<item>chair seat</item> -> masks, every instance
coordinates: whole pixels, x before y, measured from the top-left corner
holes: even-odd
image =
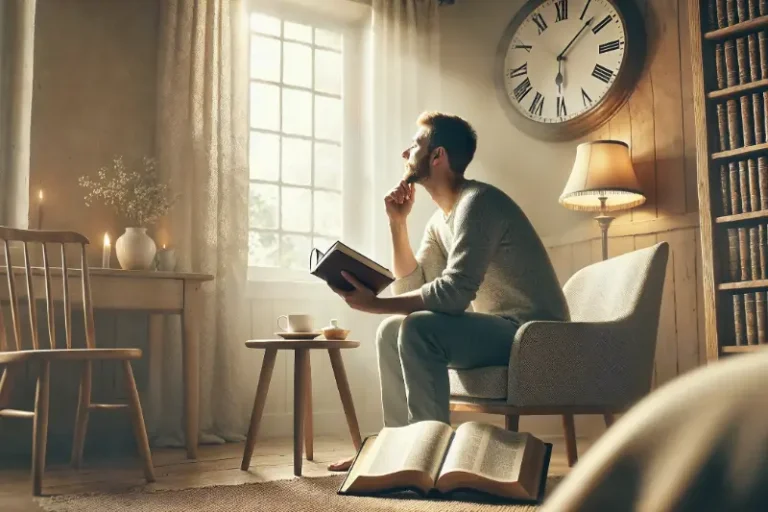
[[[491,399],[504,399],[507,397],[508,379],[508,366],[490,366],[470,369],[449,369],[450,395],[457,397],[465,397]]]
[[[127,349],[117,348],[115,349],[67,349],[45,350],[27,350],[8,352],[0,352],[0,364],[9,364],[35,360],[72,360],[76,361],[91,360],[130,360],[139,359],[143,356],[141,349]]]

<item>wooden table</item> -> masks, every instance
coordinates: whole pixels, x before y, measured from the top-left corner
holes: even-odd
[[[199,421],[199,324],[201,312],[202,283],[215,279],[212,275],[204,274],[155,271],[128,271],[116,269],[90,268],[92,302],[95,310],[141,311],[150,314],[149,347],[163,346],[162,316],[170,314],[180,314],[182,318],[182,355],[186,448],[188,458],[197,458]],[[70,280],[70,295],[73,307],[82,304],[82,292],[79,269],[68,269],[68,275],[78,278]],[[33,267],[33,288],[36,297],[44,297],[45,286],[43,268]],[[23,267],[13,266],[18,282],[16,288],[19,298],[26,297],[26,286]],[[0,286],[0,300],[9,300],[8,286]],[[52,289],[54,300],[62,301],[61,287]],[[7,268],[3,266],[0,270],[0,279],[6,280]],[[52,276],[61,276],[61,268],[51,268]]]
[[[294,474],[301,477],[303,457],[303,445],[306,445],[307,460],[313,460],[313,444],[311,372],[309,350],[318,349],[328,350],[332,367],[349,429],[355,449],[360,449],[361,437],[346,373],[341,355],[341,349],[357,348],[361,343],[351,340],[297,340],[267,339],[246,341],[247,348],[266,349],[260,374],[248,433],[241,465],[241,469],[245,472],[249,469],[259,425],[261,419],[278,350],[295,350],[294,376]]]

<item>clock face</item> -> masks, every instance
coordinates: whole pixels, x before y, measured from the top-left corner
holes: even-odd
[[[626,58],[626,29],[623,18],[610,0],[543,0],[514,27],[504,56],[503,81],[508,99],[515,110],[535,123],[559,124],[581,117],[593,110],[612,88]]]

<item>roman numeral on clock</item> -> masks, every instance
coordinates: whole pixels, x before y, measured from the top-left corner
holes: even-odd
[[[587,12],[587,10],[591,2],[591,0],[587,0],[579,19],[582,20],[583,20]]]
[[[587,105],[592,103],[592,100],[583,88],[581,90],[582,98],[585,108]]]
[[[600,21],[597,25],[592,28],[593,33],[596,34],[602,30],[611,20],[612,19],[610,15],[608,15]]]
[[[537,92],[535,96],[529,109],[530,113],[541,116],[543,111],[544,96]]]
[[[604,67],[597,63],[592,73],[592,76],[604,82],[604,83],[608,83],[613,76],[613,72],[607,68]]]
[[[542,13],[537,13],[533,15],[532,20],[534,21],[538,28],[538,34],[540,34],[547,29],[547,25],[541,14]]]
[[[528,52],[530,53],[532,46],[530,45],[515,45],[514,48],[517,49],[524,49]]]
[[[605,43],[599,45],[599,53],[601,54],[617,50],[620,48],[620,44],[619,40],[614,40],[609,42]]]
[[[556,22],[564,20],[568,18],[568,0],[559,0],[555,2],[556,12]]]
[[[513,92],[515,97],[518,102],[521,102],[527,94],[531,91],[532,87],[529,78],[527,78],[517,86],[516,86]]]
[[[522,65],[522,66],[509,70],[508,74],[509,78],[519,77],[523,76],[527,74],[527,62]]]
[[[558,117],[562,117],[567,116],[567,111],[565,101],[563,97],[558,97],[557,100],[557,115]]]

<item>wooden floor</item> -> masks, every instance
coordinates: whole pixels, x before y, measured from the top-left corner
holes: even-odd
[[[198,462],[187,460],[183,449],[153,449],[153,456],[157,481],[145,487],[150,490],[182,489],[215,485],[232,485],[293,478],[292,439],[261,439],[256,446],[249,472],[240,471],[243,443],[201,447]],[[75,471],[65,465],[53,464],[47,468],[43,484],[43,494],[48,495],[95,492],[117,492],[145,485],[138,458],[121,460],[86,460],[83,470]],[[32,499],[29,465],[21,463],[10,465],[5,460],[0,467],[0,511],[42,511]],[[314,443],[314,462],[304,461],[303,476],[312,477],[331,475],[325,468],[328,463],[354,454],[350,440],[318,437]],[[562,438],[552,438],[545,441],[555,443],[549,474],[553,476],[566,474],[569,470]],[[579,455],[585,453],[591,442],[579,439]]]

